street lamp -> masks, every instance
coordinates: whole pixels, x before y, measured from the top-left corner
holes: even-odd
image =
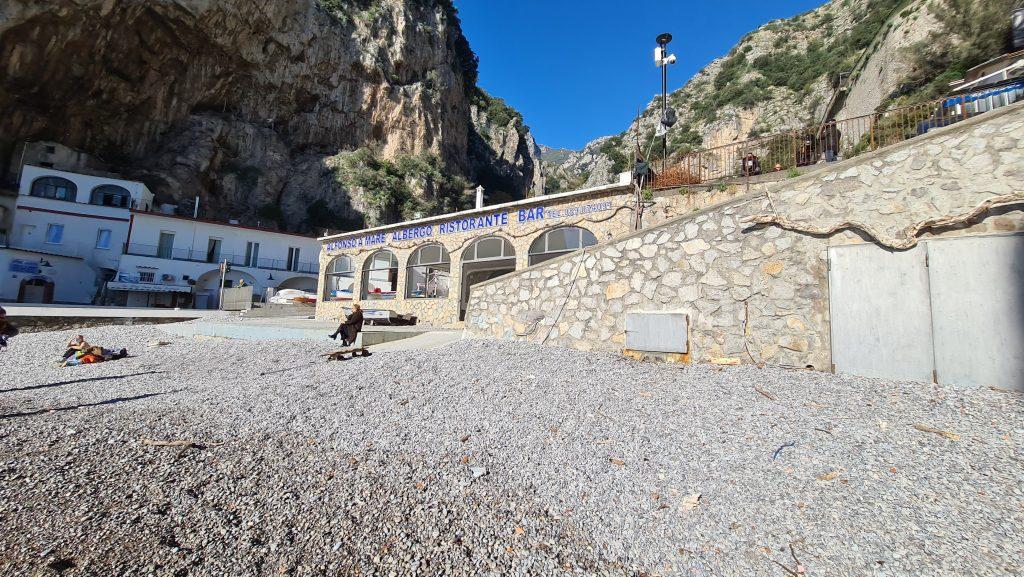
[[[661,119],[655,134],[662,137],[663,153],[662,171],[664,173],[667,159],[667,132],[676,122],[676,116],[675,111],[667,106],[667,71],[669,65],[676,63],[676,56],[668,54],[667,47],[672,40],[672,35],[668,33],[662,33],[657,36],[656,40],[657,46],[655,50],[655,64],[661,69],[662,85]]]

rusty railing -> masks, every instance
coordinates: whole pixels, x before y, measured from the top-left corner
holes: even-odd
[[[849,158],[916,137],[932,129],[961,121],[988,109],[969,97],[960,96],[827,123],[819,127],[793,130],[763,136],[740,142],[684,154],[671,160],[665,171],[654,176],[650,186],[655,189],[664,189],[778,172],[793,174],[802,167]]]

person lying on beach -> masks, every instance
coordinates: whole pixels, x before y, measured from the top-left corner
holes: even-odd
[[[90,364],[120,359],[128,356],[127,350],[123,348],[116,352],[111,350],[96,346],[92,346],[76,352],[70,357],[65,359],[59,366],[62,367],[73,366],[83,364]]]

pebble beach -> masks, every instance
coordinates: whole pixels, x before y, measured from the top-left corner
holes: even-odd
[[[642,363],[610,355],[508,342],[464,340],[437,350],[392,352],[332,363],[320,355],[337,348],[331,341],[248,341],[173,336],[156,326],[88,328],[88,341],[131,352],[127,360],[57,369],[63,344],[73,332],[49,332],[18,335],[0,361],[0,575],[214,576],[325,575],[1019,575],[1024,554],[1024,397],[1017,392],[879,380],[780,368],[693,366]]]

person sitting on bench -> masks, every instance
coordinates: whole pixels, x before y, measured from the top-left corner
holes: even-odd
[[[336,331],[328,336],[335,340],[340,334],[342,337],[342,345],[347,346],[354,344],[357,336],[361,330],[363,325],[363,315],[359,303],[353,303],[352,308],[352,313],[341,323]]]

